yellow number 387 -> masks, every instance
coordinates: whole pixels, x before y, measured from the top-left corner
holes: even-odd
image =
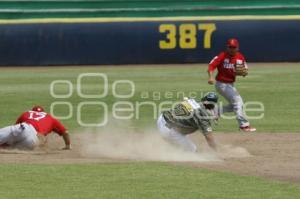
[[[159,45],[160,49],[172,49],[176,48],[178,44],[176,43],[179,43],[179,47],[183,49],[193,49],[197,48],[197,27],[199,31],[200,30],[204,30],[203,43],[203,48],[207,49],[211,48],[211,38],[212,34],[216,29],[216,25],[212,23],[207,23],[203,24],[198,24],[198,28],[195,24],[181,24],[179,27],[179,37],[177,40],[177,28],[175,24],[161,24],[159,27],[159,32],[165,34],[166,36],[165,40],[161,40],[159,41]]]

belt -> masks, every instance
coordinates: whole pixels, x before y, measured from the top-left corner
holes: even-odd
[[[25,127],[23,123],[22,124],[21,122],[20,127],[21,130],[25,130]]]

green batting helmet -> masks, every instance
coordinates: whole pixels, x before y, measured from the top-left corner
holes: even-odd
[[[203,102],[210,102],[217,103],[218,101],[218,95],[214,92],[209,92],[200,100]]]

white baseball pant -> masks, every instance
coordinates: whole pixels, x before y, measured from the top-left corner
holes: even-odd
[[[10,146],[14,148],[25,149],[32,149],[38,144],[38,140],[37,133],[35,129],[32,125],[26,123],[22,123],[20,124],[14,125],[6,127],[0,129],[0,145],[4,144],[8,144]]]
[[[243,102],[242,98],[235,87],[234,87],[233,83],[224,83],[217,81],[215,85],[217,92],[225,98],[229,103],[229,104],[222,107],[222,109],[221,113],[230,112],[235,112],[237,121],[238,121],[240,127],[245,127],[250,125],[244,114],[243,109]]]
[[[176,131],[176,130],[167,127],[166,124],[167,124],[163,116],[161,115],[160,115],[157,121],[157,126],[160,133],[164,139],[173,144],[180,146],[185,150],[188,151],[195,152],[197,151],[197,147],[188,137],[188,136]]]

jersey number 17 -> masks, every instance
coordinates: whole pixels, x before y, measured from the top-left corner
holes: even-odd
[[[46,117],[46,113],[42,112],[40,112],[30,111],[29,114],[29,119],[32,119],[38,121]]]

